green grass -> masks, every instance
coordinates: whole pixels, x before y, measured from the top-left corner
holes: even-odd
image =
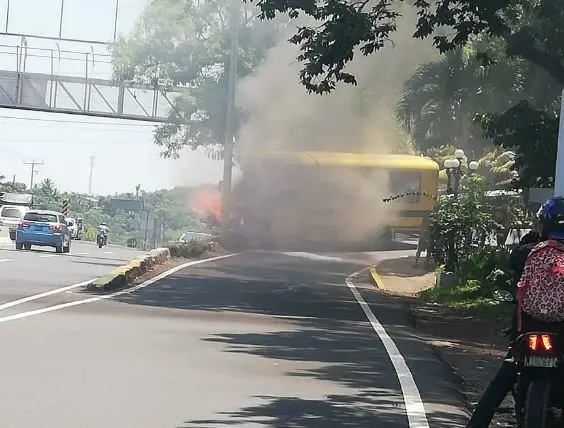
[[[476,314],[481,314],[485,316],[492,316],[505,318],[510,316],[514,310],[513,305],[498,302],[489,297],[490,293],[482,287],[478,281],[471,280],[466,283],[457,285],[451,287],[431,288],[423,291],[418,294],[419,299],[427,303],[436,303],[449,308],[462,310]]]
[[[171,243],[168,247],[170,251],[171,256],[173,257],[190,258],[199,257],[209,252],[214,250],[215,246],[214,241],[204,241],[192,240],[186,243]]]

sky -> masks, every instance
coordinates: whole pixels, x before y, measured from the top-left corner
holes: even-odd
[[[90,163],[93,156],[92,192],[96,194],[110,194],[134,191],[137,184],[147,191],[183,185],[216,184],[221,178],[222,164],[208,158],[204,152],[184,151],[179,160],[162,159],[159,155],[160,148],[153,143],[153,123],[54,113],[27,112],[19,110],[0,108],[0,175],[29,184],[31,177],[31,161],[44,162],[36,166],[35,183],[50,177],[62,191],[88,192]],[[84,77],[86,65],[85,56],[89,54],[88,73],[91,78],[110,79],[111,65],[106,46],[101,45],[59,41],[61,60],[57,59],[57,41],[27,37],[28,53],[25,68],[28,73],[50,73],[52,63],[54,74]],[[115,0],[64,0],[62,31],[63,38],[109,41],[113,40]],[[57,37],[59,32],[60,0],[11,0],[9,9],[8,32]],[[129,34],[147,2],[143,0],[119,0],[118,23],[118,34]],[[0,35],[0,70],[17,70],[16,46],[22,43],[20,37]],[[8,0],[0,0],[0,31],[6,33],[6,15]],[[84,86],[76,84],[66,86],[73,97],[81,102],[84,98]],[[136,96],[146,109],[151,109],[152,94],[136,92]],[[71,107],[73,102],[60,90],[56,105]],[[130,96],[125,102],[127,112],[142,112]],[[108,87],[100,90],[110,102],[116,99],[117,92]],[[91,105],[100,107],[104,101],[94,93]],[[160,103],[159,111],[166,107],[164,103]],[[0,87],[5,84],[0,77]],[[51,50],[55,59],[51,62]]]

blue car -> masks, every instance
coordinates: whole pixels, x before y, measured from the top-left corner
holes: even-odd
[[[71,242],[71,235],[63,214],[55,211],[39,210],[29,210],[23,217],[16,230],[16,236],[15,245],[17,250],[27,249],[31,249],[32,245],[39,246],[47,246],[54,247],[57,253],[66,253],[70,252]]]

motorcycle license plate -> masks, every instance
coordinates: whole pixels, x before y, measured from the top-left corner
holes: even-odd
[[[558,357],[534,356],[526,356],[524,362],[524,366],[529,367],[552,368],[557,367],[558,363]]]

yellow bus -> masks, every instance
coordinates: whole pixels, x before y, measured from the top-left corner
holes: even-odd
[[[357,249],[375,248],[376,244],[389,243],[395,232],[419,232],[422,221],[433,209],[438,188],[439,165],[428,158],[411,155],[388,155],[364,153],[326,152],[304,151],[300,152],[269,152],[256,154],[242,163],[243,177],[239,183],[234,196],[245,237],[256,246],[288,247],[294,245],[303,246],[309,244],[355,244]]]

